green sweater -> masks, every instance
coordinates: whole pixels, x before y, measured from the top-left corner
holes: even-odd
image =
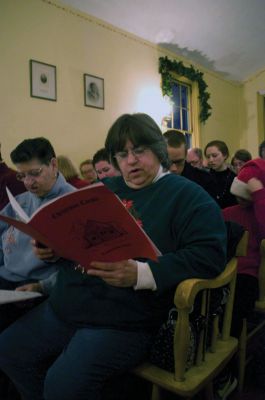
[[[226,260],[226,230],[219,207],[201,187],[185,178],[171,174],[167,174],[155,183],[142,189],[136,190],[129,188],[124,182],[122,177],[111,178],[105,181],[106,185],[112,190],[123,200],[131,200],[144,229],[162,253],[158,263],[148,259],[157,287],[156,291],[114,287],[95,277],[84,275],[70,267],[62,268],[59,272],[56,284],[50,296],[50,302],[56,314],[62,319],[77,326],[91,326],[115,328],[128,330],[151,329],[160,325],[173,303],[173,297],[177,284],[186,278],[212,278],[219,274],[224,268]]]

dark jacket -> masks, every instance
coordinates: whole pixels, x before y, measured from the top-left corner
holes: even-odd
[[[211,175],[210,173],[206,171],[192,166],[188,163],[185,160],[185,165],[181,175],[182,176],[196,183],[202,187],[210,194],[210,196],[216,200],[217,196],[217,188],[215,180]]]
[[[61,319],[77,326],[91,326],[113,328],[128,330],[151,329],[157,328],[166,317],[169,309],[173,303],[174,293],[178,283],[188,278],[213,278],[223,270],[226,263],[226,234],[225,225],[219,207],[209,195],[197,185],[182,177],[174,174],[167,174],[156,182],[141,189],[131,189],[125,183],[122,177],[115,177],[104,181],[111,190],[117,194],[120,199],[131,201],[138,218],[142,222],[143,228],[161,252],[158,262],[147,260],[157,286],[157,290],[135,290],[131,287],[115,287],[106,283],[101,279],[85,274],[68,267],[60,269],[55,286],[50,296],[51,307]]]

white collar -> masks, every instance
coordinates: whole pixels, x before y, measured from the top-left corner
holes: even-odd
[[[169,171],[164,171],[163,167],[162,166],[161,164],[160,166],[157,174],[153,180],[152,183],[155,183],[156,182],[164,176],[170,173]]]

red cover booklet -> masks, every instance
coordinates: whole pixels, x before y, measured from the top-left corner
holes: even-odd
[[[144,258],[156,260],[160,253],[151,240],[137,223],[133,216],[127,211],[121,200],[102,183],[98,183],[64,195],[44,205],[34,212],[30,219],[26,214],[8,190],[10,202],[17,215],[18,219],[11,218],[0,214],[0,220],[12,225],[45,245],[53,249],[57,255],[73,261],[87,269],[92,261],[102,261],[111,262],[134,258]]]

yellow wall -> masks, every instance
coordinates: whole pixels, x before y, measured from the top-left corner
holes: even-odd
[[[10,163],[9,152],[26,137],[44,136],[51,140],[57,153],[69,155],[76,164],[84,159],[92,156],[97,149],[103,146],[106,133],[112,122],[122,113],[139,111],[148,112],[160,123],[163,114],[158,65],[159,56],[172,55],[164,50],[84,14],[60,5],[53,0],[0,0],[0,52],[1,56],[0,93],[1,116],[0,121],[0,137],[3,155],[7,163]],[[227,81],[208,71],[203,70],[211,97],[210,102],[213,108],[212,116],[200,130],[199,145],[203,146],[210,140],[218,138],[227,142],[231,152],[250,143],[250,139],[245,137],[246,133],[242,128],[244,124],[241,117],[243,104],[243,87]],[[30,98],[29,62],[30,58],[57,66],[57,102]],[[84,106],[83,93],[83,73],[95,75],[105,79],[105,111]],[[245,98],[250,94],[248,88]]]
[[[244,83],[243,98],[244,107],[241,114],[242,124],[242,129],[244,136],[246,139],[246,145],[249,149],[253,156],[257,156],[258,146],[265,138],[264,123],[264,106],[265,84],[265,71],[263,71],[258,73],[252,77]],[[261,91],[263,95],[260,94]]]

